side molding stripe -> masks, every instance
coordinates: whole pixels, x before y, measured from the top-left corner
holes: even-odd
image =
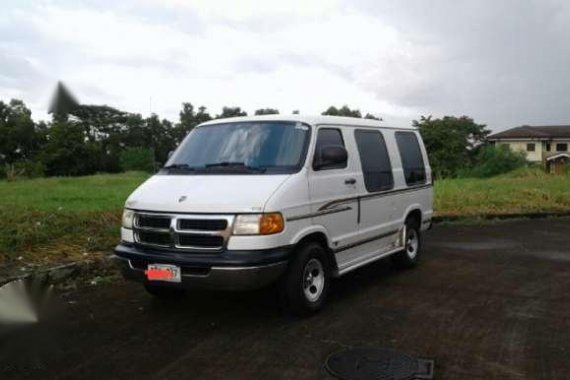
[[[403,193],[413,192],[424,189],[431,188],[432,184],[428,184],[409,188],[392,190],[370,194],[338,199],[327,203],[320,207],[317,212],[288,217],[285,219],[289,222],[336,213],[350,210],[353,208],[349,206],[341,207],[334,207],[344,203],[357,201],[358,213],[357,212],[358,223],[360,223],[361,213],[361,200]]]
[[[321,216],[331,214],[347,211],[353,209],[349,206],[345,206],[345,207],[334,208],[326,210],[320,210],[316,212],[312,213],[295,216],[285,218],[287,219],[285,220],[289,222],[291,221],[295,221],[309,218]]]
[[[378,235],[373,237],[350,244],[340,247],[332,251],[336,253],[349,249],[353,248],[357,246],[361,245],[377,240],[387,237],[391,235],[397,234],[400,230],[396,229],[383,234]]]
[[[430,188],[432,187],[431,183],[426,185],[417,186],[409,188],[392,190],[369,194],[365,195],[361,195],[347,198],[343,198],[328,202],[319,208],[319,211],[325,210],[333,206],[340,204],[357,200],[367,199],[397,194],[401,193],[405,193],[412,192],[424,189]]]

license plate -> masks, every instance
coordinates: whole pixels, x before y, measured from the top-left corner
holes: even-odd
[[[150,281],[160,281],[180,283],[181,281],[181,274],[180,267],[174,265],[158,264],[149,264],[145,272],[146,278]]]

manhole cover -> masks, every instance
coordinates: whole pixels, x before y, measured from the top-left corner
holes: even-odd
[[[332,375],[343,380],[400,380],[433,379],[433,360],[417,359],[403,353],[387,349],[356,348],[335,353],[329,356],[326,362],[326,369]]]

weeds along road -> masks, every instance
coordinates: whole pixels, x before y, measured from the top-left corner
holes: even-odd
[[[425,235],[422,264],[413,270],[397,272],[385,260],[334,281],[328,308],[310,319],[294,319],[281,316],[272,289],[243,294],[193,293],[175,304],[155,301],[137,285],[123,282],[80,290],[67,296],[59,319],[62,323],[51,355],[32,370],[22,371],[4,363],[2,378],[123,379],[324,379],[322,365],[329,354],[346,347],[363,346],[387,347],[436,360],[436,378],[441,379],[561,379],[570,377],[570,218],[505,222],[483,225],[439,225]]]

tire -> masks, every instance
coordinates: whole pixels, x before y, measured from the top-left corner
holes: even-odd
[[[300,247],[295,253],[294,257],[289,264],[286,272],[281,280],[280,289],[280,295],[282,306],[287,313],[298,316],[306,316],[317,312],[324,306],[328,293],[329,283],[330,279],[329,274],[327,257],[325,249],[319,243],[309,243]]]
[[[147,292],[153,296],[160,299],[172,299],[181,297],[185,294],[185,290],[180,288],[165,286],[150,284],[145,282],[144,287]]]
[[[406,269],[414,267],[418,262],[421,252],[422,245],[421,241],[420,222],[414,218],[408,218],[405,223],[406,229],[406,242],[405,249],[397,253],[392,256],[392,261],[395,266],[400,269]]]

